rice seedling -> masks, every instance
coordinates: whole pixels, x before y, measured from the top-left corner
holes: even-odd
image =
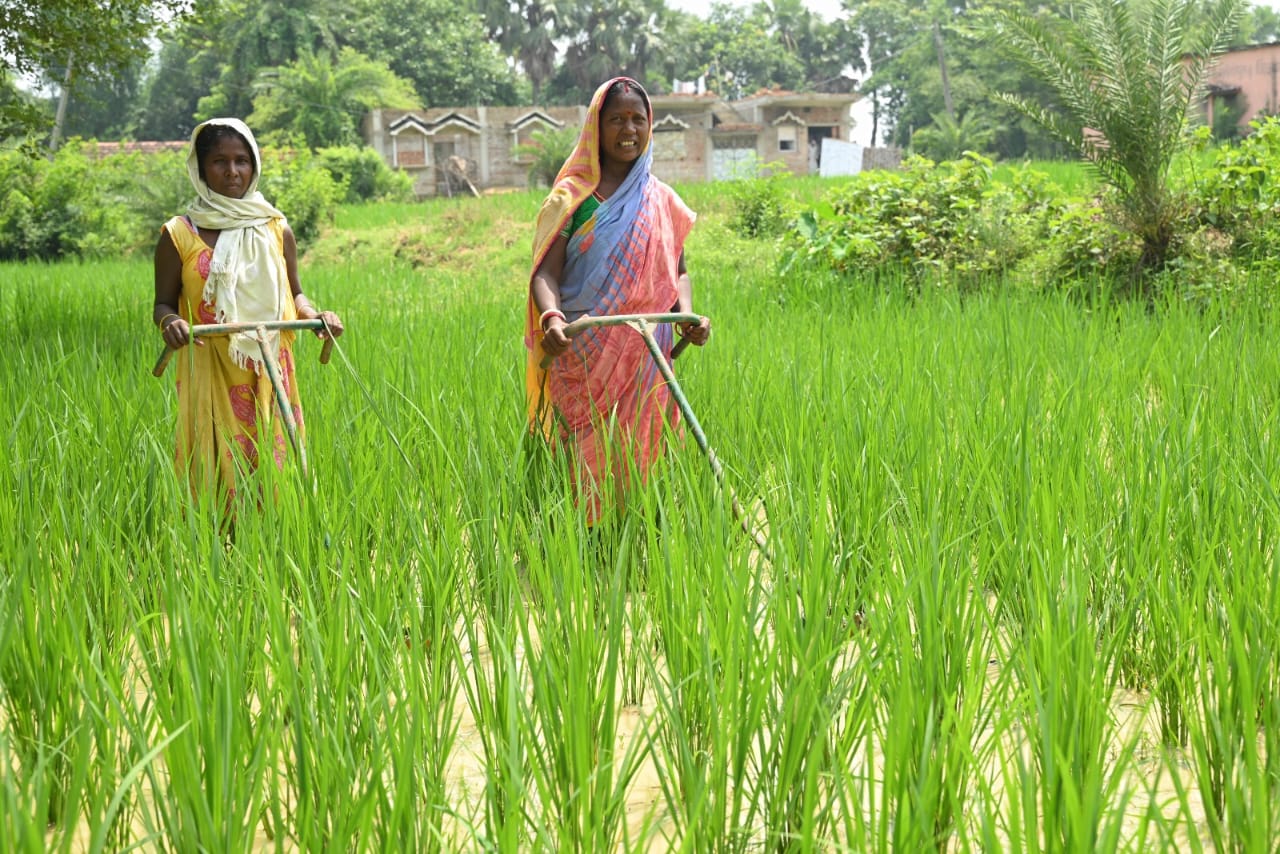
[[[520,322],[527,245],[509,236],[533,217],[534,195],[344,212],[344,234],[316,247],[304,270],[308,292],[350,323],[332,365],[317,366],[314,340],[298,342],[312,479],[268,466],[247,482],[230,542],[215,507],[189,501],[171,466],[173,388],[147,376],[158,346],[146,322],[151,270],[145,262],[0,266],[0,311],[11,320],[0,377],[8,452],[1,463],[0,612],[0,832],[10,850],[529,850],[1020,850],[1269,849],[1279,821],[1276,546],[1280,517],[1273,307],[1105,307],[1009,288],[964,295],[813,276],[779,283],[769,272],[777,248],[738,239],[712,187],[689,190],[701,217],[689,248],[699,308],[715,319],[713,342],[677,361],[679,379],[735,489],[768,536],[772,562],[743,536],[694,443],[675,441],[651,482],[635,488],[608,548],[596,549],[559,457],[544,455],[523,435]]]

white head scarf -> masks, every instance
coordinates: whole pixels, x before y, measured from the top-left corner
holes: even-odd
[[[261,168],[261,156],[253,134],[243,122],[234,118],[215,118],[202,123],[193,130],[187,162],[188,175],[198,195],[186,212],[196,226],[221,232],[216,243],[202,297],[213,306],[218,323],[283,320],[289,285],[282,248],[268,226],[273,219],[285,220],[283,214],[268,202],[257,189]],[[254,173],[242,198],[236,199],[213,192],[201,177],[195,143],[201,131],[212,124],[233,128],[249,145],[254,163]],[[256,334],[237,333],[230,336],[228,348],[231,357],[243,368],[255,363],[259,372],[262,353]],[[273,358],[278,356],[280,335],[270,331],[265,346],[270,348]]]

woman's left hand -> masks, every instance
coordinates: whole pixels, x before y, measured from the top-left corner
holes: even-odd
[[[698,346],[702,346],[708,341],[711,329],[709,317],[702,316],[697,324],[691,323],[680,324],[680,332],[682,336],[693,344]]]
[[[324,311],[319,313],[316,317],[321,319],[325,322],[327,330],[335,338],[340,337],[343,333],[344,329],[340,318],[334,311]],[[323,340],[328,337],[325,329],[316,329],[316,336]]]

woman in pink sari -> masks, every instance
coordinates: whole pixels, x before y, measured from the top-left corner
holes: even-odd
[[[635,81],[621,76],[604,83],[596,91],[574,151],[563,166],[538,216],[526,319],[527,372],[526,379],[530,426],[558,446],[573,449],[577,484],[591,524],[600,519],[606,495],[621,509],[632,472],[643,478],[662,453],[663,429],[678,426],[678,412],[641,336],[626,326],[600,327],[569,340],[564,333],[566,324],[584,315],[692,312],[692,290],[684,259],[684,242],[696,216],[672,189],[651,175],[651,106],[645,90]],[[711,333],[708,319],[683,326],[681,335],[702,346]],[[674,337],[670,325],[662,325],[654,334],[668,360]],[[540,368],[545,355],[555,359],[547,371]]]

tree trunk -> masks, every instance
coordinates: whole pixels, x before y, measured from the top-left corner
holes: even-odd
[[[953,121],[956,117],[949,82],[949,78],[943,45],[942,31],[939,23],[935,20],[933,24],[933,38],[940,68],[942,90],[945,112]]]
[[[880,103],[877,92],[872,91],[872,125],[870,141],[870,145],[874,148],[876,139],[878,132],[878,128],[880,109]]]
[[[51,153],[56,152],[60,145],[67,104],[70,96],[70,89],[73,77],[73,71],[74,51],[68,53],[67,65],[61,90],[54,124],[50,140],[49,147]]]

